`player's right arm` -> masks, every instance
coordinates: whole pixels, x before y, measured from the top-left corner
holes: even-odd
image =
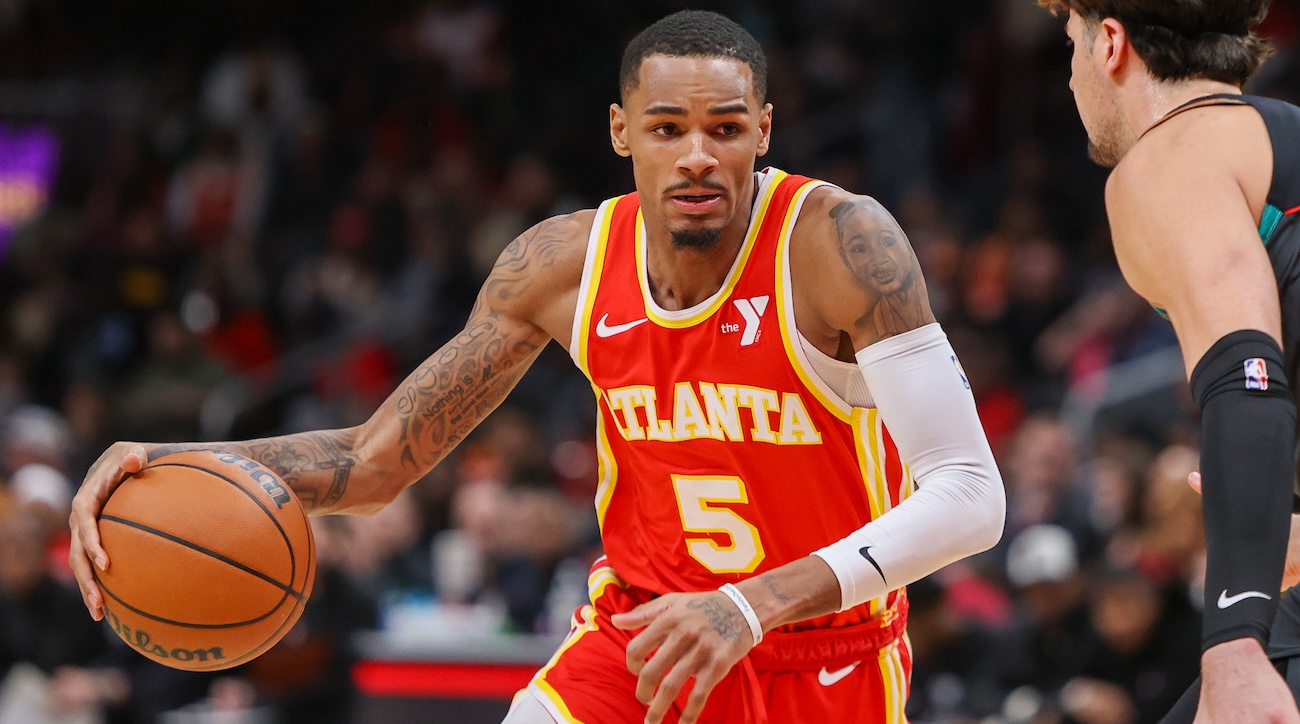
[[[238,442],[166,444],[115,443],[92,466],[74,499],[70,519],[72,534],[70,561],[88,609],[97,620],[102,616],[102,602],[91,568],[106,569],[110,562],[100,543],[96,518],[107,498],[126,476],[140,470],[148,461],[177,450],[220,449],[252,458],[280,475],[311,514],[375,512],[391,501],[406,487],[422,478],[504,399],[551,337],[568,345],[588,234],[595,214],[586,211],[546,220],[515,239],[504,251],[480,291],[464,330],[413,371],[365,423],[351,428],[323,430]]]

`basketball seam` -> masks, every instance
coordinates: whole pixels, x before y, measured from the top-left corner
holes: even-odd
[[[158,622],[179,627],[201,629],[223,629],[243,627],[266,619],[273,615],[291,596],[286,591],[278,603],[266,613],[255,618],[244,621],[221,624],[207,624],[178,621],[162,617],[137,608],[124,600],[107,587],[97,573],[92,571],[98,587],[110,597],[132,612]]]
[[[256,577],[276,587],[288,595],[302,600],[303,596],[292,588],[292,583],[284,584],[265,574],[224,555],[195,543],[138,522],[110,515],[101,515],[100,521],[106,520],[127,526],[159,537],[213,558]]]
[[[164,467],[181,467],[201,471],[221,479],[232,485],[256,504],[268,517],[278,530],[288,550],[290,561],[290,587],[296,578],[296,558],[293,544],[284,528],[276,517],[263,502],[241,484],[230,478],[214,470],[196,465],[184,463],[159,463],[151,466],[151,468]]]

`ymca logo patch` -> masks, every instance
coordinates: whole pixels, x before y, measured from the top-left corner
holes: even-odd
[[[1264,391],[1268,389],[1268,379],[1267,368],[1265,360],[1261,358],[1251,358],[1244,361],[1245,385],[1246,389]]]
[[[758,342],[761,336],[761,322],[771,296],[765,295],[749,298],[742,298],[733,300],[734,305],[740,313],[744,321],[744,325],[740,343],[741,347],[751,346]],[[724,334],[741,331],[740,326],[732,323],[723,323],[721,329]]]

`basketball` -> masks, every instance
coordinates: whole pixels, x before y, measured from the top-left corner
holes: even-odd
[[[259,463],[229,452],[191,451],[163,455],[121,483],[104,506],[98,521],[102,544],[110,560],[108,571],[94,570],[104,599],[104,620],[123,641],[148,658],[174,668],[198,671],[218,670],[245,663],[275,645],[296,622],[312,589],[315,572],[315,547],[307,515],[284,481]]]

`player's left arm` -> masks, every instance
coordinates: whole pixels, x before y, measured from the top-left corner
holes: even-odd
[[[818,282],[795,292],[796,305],[806,308],[797,321],[805,335],[823,330],[847,338],[881,418],[916,481],[917,489],[897,506],[851,534],[815,552],[810,559],[827,567],[832,575],[820,584],[834,593],[834,610],[845,610],[923,578],[949,564],[994,546],[1001,539],[1005,516],[1005,497],[1000,474],[976,410],[971,389],[952,346],[932,313],[920,264],[903,230],[889,212],[875,200],[829,187],[814,193],[803,213],[809,227],[792,251],[793,279],[808,278],[819,268]],[[802,613],[775,608],[777,621]],[[756,608],[768,609],[772,602],[760,596]]]
[[[736,600],[718,592],[666,595],[613,619],[624,629],[646,628],[627,646],[628,667],[639,676],[637,696],[650,705],[647,722],[660,722],[688,679],[696,680],[681,719],[684,724],[695,721],[711,689],[764,633],[776,627],[850,608],[924,577],[945,565],[993,546],[1000,539],[1005,515],[1005,499],[1000,478],[959,363],[931,310],[917,258],[895,220],[876,201],[828,187],[810,193],[795,229],[791,254],[797,325],[807,338],[838,339],[847,335],[884,422],[917,481],[919,489],[891,511],[828,548],[736,584]]]
[[[1287,545],[1294,475],[1295,408],[1282,341],[1283,328],[1278,288],[1268,251],[1258,235],[1258,218],[1272,173],[1267,131],[1255,111],[1218,109],[1175,119],[1154,131],[1127,155],[1108,180],[1106,199],[1118,261],[1129,284],[1150,302],[1167,310],[1180,343],[1193,395],[1201,410],[1201,465],[1207,553],[1202,669],[1207,701],[1265,700],[1267,694],[1228,683],[1249,665],[1267,673],[1264,651],[1277,604]]]

